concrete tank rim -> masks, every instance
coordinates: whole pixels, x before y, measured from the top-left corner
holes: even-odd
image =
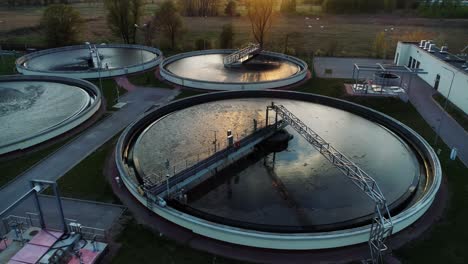
[[[409,133],[419,146],[418,147],[423,148],[425,157],[430,162],[433,179],[430,186],[424,195],[413,205],[396,215],[392,216],[394,225],[405,225],[393,233],[397,233],[418,220],[431,205],[440,187],[442,178],[442,172],[439,159],[433,149],[426,140],[412,129],[393,118],[370,108],[340,99],[314,94],[298,92],[269,90],[271,91],[236,91],[218,92],[181,99],[160,108],[150,111],[127,127],[118,140],[114,157],[120,176],[124,178],[124,183],[129,190],[136,186],[128,186],[125,177],[128,177],[122,157],[124,147],[137,124],[156,113],[170,110],[169,112],[179,110],[172,107],[175,103],[180,104],[188,103],[190,106],[212,101],[228,99],[244,98],[248,97],[253,98],[267,98],[271,97],[288,98],[288,95],[295,96],[300,100],[318,103],[316,100],[330,100],[341,104],[338,109],[343,109],[343,105],[357,109],[353,113],[361,116],[365,113],[369,113],[383,122],[389,122],[398,126],[401,130]],[[234,227],[212,222],[183,213],[172,208],[157,207],[163,212],[209,228],[220,230],[232,234],[240,234],[249,237],[261,237],[267,239],[272,239],[280,237],[287,240],[310,241],[334,239],[369,234],[370,230],[370,225],[366,225],[348,229],[335,231],[316,233],[293,233],[289,234],[265,232]],[[193,104],[188,102],[195,99],[200,101]],[[202,100],[208,97],[215,97],[208,100]],[[219,239],[228,242],[232,242],[227,240]],[[135,192],[131,194],[135,197]],[[407,224],[406,221],[412,221]]]
[[[16,68],[20,73],[24,71],[32,72],[36,74],[40,74],[52,76],[65,75],[73,76],[75,74],[80,74],[95,73],[100,71],[79,71],[79,70],[70,72],[68,71],[56,71],[38,70],[34,70],[24,66],[23,64],[29,60],[42,56],[53,53],[73,50],[84,49],[88,49],[88,45],[82,44],[84,45],[75,45],[53,48],[51,48],[33,52],[22,56],[15,61]],[[140,67],[149,64],[156,64],[152,67],[158,66],[163,60],[163,52],[156,48],[142,45],[132,44],[108,44],[102,45],[98,44],[97,46],[101,48],[119,48],[136,49],[140,49],[156,54],[156,58],[146,62],[133,65],[129,65],[125,67],[122,67],[111,69],[115,71],[118,70],[126,69],[134,67]],[[102,75],[108,72],[111,72],[111,70],[101,70]],[[26,74],[29,75],[34,75],[32,74]]]
[[[93,84],[85,80],[71,78],[52,76],[7,75],[0,77],[0,83],[7,82],[24,82],[31,81],[48,82],[59,83],[78,87],[86,91],[94,99],[91,104],[73,118],[65,121],[39,133],[30,136],[17,139],[13,142],[4,145],[0,145],[0,149],[9,147],[13,147],[21,142],[27,142],[41,136],[46,136],[56,130],[64,129],[76,121],[94,114],[98,111],[102,103],[102,95],[100,90]],[[12,151],[8,151],[0,154],[5,154]],[[59,135],[54,135],[48,139],[52,138]],[[29,147],[36,145],[32,143]]]
[[[198,84],[194,86],[187,85],[187,87],[211,91],[228,90],[227,87],[235,85],[238,86],[259,86],[268,85],[268,88],[280,88],[300,81],[307,77],[306,76],[308,71],[308,64],[304,61],[296,57],[280,53],[269,51],[263,51],[260,53],[275,58],[279,58],[295,64],[301,68],[299,72],[289,77],[271,81],[262,81],[246,83],[240,82],[221,82],[200,80],[189,78],[185,78],[181,76],[177,75],[166,69],[166,66],[178,60],[190,57],[203,55],[216,54],[228,54],[237,50],[235,49],[208,49],[206,50],[193,51],[181,53],[165,58],[160,65],[160,73],[162,77],[171,82],[171,79],[177,80],[176,84],[187,82],[192,82]],[[219,87],[218,89],[203,88],[202,84],[215,85]],[[287,85],[278,85],[279,83],[287,80]]]

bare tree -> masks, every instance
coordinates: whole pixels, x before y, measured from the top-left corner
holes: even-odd
[[[121,37],[125,43],[135,43],[136,37],[136,29],[134,25],[139,23],[139,20],[141,15],[141,11],[143,4],[143,0],[105,0],[105,6],[108,12],[107,18],[108,24],[110,28],[114,35]]]
[[[170,0],[165,0],[159,7],[156,11],[153,20],[152,24],[157,28],[170,39],[171,43],[171,47],[173,50],[176,46],[176,37],[181,33],[183,26],[182,18],[181,17],[174,2]]]
[[[217,16],[222,8],[226,5],[225,0],[179,0],[178,3],[180,9],[183,15],[188,16]]]
[[[252,32],[255,39],[260,45],[263,48],[265,41],[267,35],[272,26],[276,11],[275,10],[277,1],[273,0],[247,0],[246,3],[247,11],[247,15],[250,21],[251,25]]]
[[[78,37],[80,32],[83,21],[80,16],[80,13],[70,6],[61,4],[57,4],[55,5],[51,5],[46,8],[41,19],[41,25],[44,29],[47,42],[50,46],[58,46],[69,45],[77,42]]]

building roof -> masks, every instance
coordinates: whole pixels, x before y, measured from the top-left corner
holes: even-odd
[[[440,48],[434,45],[431,50],[433,51],[431,52],[430,52],[424,49],[419,46],[419,43],[413,42],[403,42],[406,44],[410,44],[414,45],[421,51],[427,54],[429,54],[435,57],[439,60],[459,70],[459,71],[468,75],[468,55],[464,58],[460,56],[452,54],[448,52],[441,52]]]

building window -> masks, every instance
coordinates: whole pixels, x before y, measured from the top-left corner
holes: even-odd
[[[441,75],[437,74],[434,85],[434,89],[437,90],[438,90],[440,81],[440,76]]]
[[[395,64],[398,65],[399,55],[399,53],[397,53],[395,59]]]
[[[420,67],[420,63],[421,62],[417,61],[416,66],[417,69],[421,68]]]
[[[412,64],[413,59],[412,56],[410,56],[408,65],[407,65],[410,69]]]

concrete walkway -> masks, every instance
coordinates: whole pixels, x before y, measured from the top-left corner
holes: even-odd
[[[62,203],[65,217],[69,222],[73,220],[85,226],[103,229],[106,230],[110,228],[117,219],[121,216],[125,209],[124,206],[80,200],[66,198],[62,198]],[[47,228],[62,229],[62,225],[55,196],[46,196],[40,195],[40,202]],[[39,214],[35,207],[33,197],[30,197],[6,215],[12,215],[26,217],[28,213]],[[38,225],[40,221],[33,221],[34,224]],[[36,218],[38,217],[32,214],[32,218]]]
[[[437,102],[435,102],[432,96],[436,91],[428,84],[420,78],[417,77],[412,80],[412,86],[409,92],[410,101],[425,120],[436,132],[439,131],[440,139],[447,144],[450,148],[454,147],[458,149],[458,156],[467,168],[468,166],[468,132],[462,127],[447,113],[443,109]],[[431,140],[431,144],[435,142]]]
[[[359,64],[368,65],[376,65],[376,63],[387,64],[394,63],[390,60],[388,60],[369,58],[348,58],[326,57],[314,57],[314,70],[318,77],[323,78],[334,78],[351,79],[353,72],[353,67],[355,63]],[[367,78],[372,77],[372,74],[368,72],[361,72],[360,75],[363,78]],[[332,70],[331,74],[326,74],[325,71],[327,68]]]
[[[56,181],[76,165],[134,121],[147,110],[156,104],[159,105],[166,103],[171,100],[178,94],[178,91],[166,89],[150,88],[139,88],[122,96],[120,102],[128,103],[124,107],[99,123],[96,124],[83,133],[73,141],[62,147],[39,163],[29,169],[9,183],[0,189],[0,211],[2,211],[19,198],[24,193],[29,189],[30,180],[37,179]]]
[[[455,147],[458,149],[458,157],[468,168],[468,133],[448,114],[433,100],[432,96],[436,91],[428,84],[420,78],[415,76],[412,81],[411,87],[408,93],[410,98],[410,101],[428,124],[437,132],[440,124],[440,130],[439,135],[441,140],[447,144],[450,148]],[[319,77],[330,78],[352,78],[353,64],[358,63],[374,64],[383,60],[346,58],[335,58],[319,57],[314,60],[314,67]],[[324,75],[324,68],[333,69],[333,75]],[[408,76],[404,76],[403,83],[408,82]],[[429,143],[433,144],[435,137]]]

